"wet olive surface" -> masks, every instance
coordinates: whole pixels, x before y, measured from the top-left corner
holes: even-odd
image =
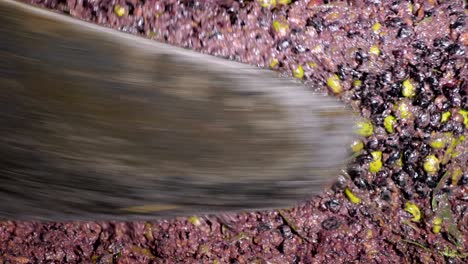
[[[276,70],[301,79],[312,89],[327,89],[360,112],[368,121],[361,124],[356,142],[350,147],[354,152],[353,160],[334,185],[324,190],[322,194],[289,209],[262,212],[204,216],[147,222],[97,222],[51,223],[3,221],[0,225],[0,259],[5,263],[72,263],[81,262],[104,263],[466,263],[468,256],[468,177],[467,160],[468,92],[466,54],[468,43],[465,1],[373,1],[324,1],[320,0],[290,1],[251,1],[115,1],[35,0],[29,1],[97,23],[205,53]],[[290,4],[272,6],[271,2]]]

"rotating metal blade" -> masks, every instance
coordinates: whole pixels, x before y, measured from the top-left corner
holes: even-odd
[[[79,219],[142,219],[204,213],[286,207],[321,190],[343,167],[352,133],[353,115],[350,110],[333,98],[312,92],[297,82],[279,77],[276,73],[148,40],[102,27],[10,0],[0,0],[0,201],[0,218],[54,220]]]

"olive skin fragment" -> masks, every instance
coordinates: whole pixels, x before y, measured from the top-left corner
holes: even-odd
[[[347,187],[348,188],[345,188],[344,192],[346,196],[351,202],[355,204],[359,204],[361,201],[362,200],[358,197]]]
[[[405,211],[411,214],[413,217],[411,220],[415,222],[419,222],[421,219],[421,212],[418,206],[414,203],[410,202],[406,202],[405,205]]]

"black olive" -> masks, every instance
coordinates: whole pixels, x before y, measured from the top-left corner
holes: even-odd
[[[374,115],[372,118],[374,122],[375,125],[378,126],[383,126],[384,122],[384,117],[381,115]]]
[[[410,164],[405,164],[404,169],[408,176],[414,180],[415,180],[419,179],[421,175],[415,167],[416,166],[414,166]]]
[[[405,24],[405,22],[399,17],[393,17],[386,20],[385,23],[388,27],[393,27],[398,28]]]
[[[364,169],[359,165],[355,164],[348,167],[347,172],[350,177],[354,179],[357,178],[362,177],[365,173]]]
[[[424,183],[417,182],[415,185],[415,189],[417,194],[422,198],[426,198],[427,197],[429,192],[423,184]]]
[[[296,264],[300,263],[300,259],[301,260],[299,256],[295,255],[294,256],[292,260],[291,264]]]
[[[428,126],[430,121],[430,116],[427,112],[423,111],[421,111],[417,117],[416,121],[415,119],[415,124],[417,128],[424,128]]]
[[[400,152],[398,151],[393,151],[388,157],[386,161],[387,166],[388,165],[392,165],[397,161],[399,160],[400,156]]]
[[[405,27],[400,28],[400,31],[399,29],[397,37],[400,38],[408,38],[412,36],[413,34],[413,30],[410,28],[405,26]]]
[[[454,94],[451,99],[452,106],[458,108],[460,108],[462,103],[462,97],[458,94]]]
[[[272,226],[270,224],[264,223],[260,223],[257,228],[258,231],[260,232],[267,231],[272,229]]]
[[[433,114],[430,117],[430,125],[435,128],[439,127],[441,118],[441,114],[438,112]]]
[[[410,200],[412,200],[414,196],[414,194],[411,188],[407,188],[402,191],[403,193],[403,197],[404,195],[405,199]]]
[[[389,190],[384,190],[380,193],[382,194],[380,195],[382,199],[386,201],[390,201],[391,199],[391,194]]]
[[[291,41],[288,39],[285,39],[278,41],[276,45],[276,49],[279,51],[282,51],[288,49],[291,45]]]
[[[356,30],[350,29],[352,30],[347,31],[347,36],[348,38],[352,38],[356,36],[360,35],[360,32]]]
[[[397,97],[400,93],[401,89],[401,85],[398,83],[393,83],[391,86],[390,90],[386,92],[388,93],[387,94],[391,96],[392,97]]]
[[[427,186],[430,188],[435,188],[437,185],[437,183],[435,179],[433,179],[435,178],[431,176],[427,176],[426,181]]]
[[[467,185],[468,183],[468,173],[464,173],[466,174],[463,174],[458,182],[458,185],[463,186],[463,185]]]
[[[447,51],[450,55],[454,55],[461,56],[465,54],[465,52],[464,47],[457,43],[458,44],[454,44],[450,45],[447,49]]]
[[[461,93],[462,98],[461,107],[461,108],[468,109],[468,96],[467,96],[468,94],[463,94]],[[468,87],[466,90],[468,91]]]
[[[388,85],[392,83],[392,73],[389,71],[385,71],[384,73],[379,76],[379,82],[380,82],[385,85]]]
[[[314,27],[317,32],[318,33],[320,34],[324,29],[324,19],[319,17],[312,17],[307,19],[306,24],[307,26],[311,26]]]
[[[444,111],[447,111],[450,107],[451,109],[451,102],[449,101],[445,101],[447,102],[442,103],[442,108],[440,108]]]
[[[426,157],[425,156],[429,155],[430,151],[431,151],[431,147],[427,144],[426,143],[422,143],[422,144],[419,150],[420,156]],[[429,136],[430,138],[430,135]]]
[[[283,236],[284,237],[289,239],[293,237],[293,234],[290,227],[287,225],[282,225],[280,228],[281,233]]]
[[[369,98],[369,105],[371,108],[373,113],[379,113],[383,111],[384,103],[382,96],[376,95]]]
[[[428,48],[424,42],[425,41],[419,40],[417,40],[413,42],[412,46],[417,49],[419,50],[423,50],[424,51],[428,49],[426,48]]]
[[[306,51],[306,48],[302,45],[298,44],[300,45],[297,45],[292,49],[293,53],[298,54],[298,53],[302,53]]]
[[[380,141],[375,137],[371,137],[368,141],[366,145],[369,150],[375,150],[379,149],[380,145]]]
[[[427,57],[428,61],[432,67],[438,67],[441,65],[443,57],[441,52],[436,50],[433,50],[433,51],[429,53]]]
[[[348,208],[348,215],[352,218],[356,218],[358,216],[357,211],[357,209],[355,208]]]
[[[323,221],[321,225],[324,229],[329,230],[334,230],[338,229],[341,224],[338,218],[334,216],[332,216]]]
[[[382,170],[377,173],[375,178],[373,182],[376,186],[381,187],[386,186],[387,182],[387,177],[388,179],[389,174],[388,170]]]
[[[458,17],[457,17],[456,21],[454,23],[450,24],[450,28],[453,29],[462,30],[465,25],[465,21],[464,23],[465,17],[463,15]]]
[[[402,50],[394,50],[393,49],[392,54],[396,59],[403,57],[404,53],[404,51]]]
[[[454,134],[454,135],[458,136],[464,134],[464,125],[461,123],[459,122],[457,122],[453,124],[453,128],[452,131]]]
[[[435,77],[428,77],[426,80],[426,81],[432,89],[435,89],[439,87],[439,82],[437,78]]]
[[[331,199],[327,202],[327,206],[330,211],[336,213],[340,210],[341,205],[339,201],[339,200],[333,198]]]
[[[390,136],[385,140],[385,144],[389,146],[390,147],[398,147],[400,145],[399,140],[399,138],[398,137]],[[398,154],[399,156],[399,153]],[[398,158],[397,159],[398,161]]]
[[[412,164],[416,163],[419,157],[418,152],[411,148],[406,148],[403,153],[403,158],[404,162],[408,164]]]
[[[359,177],[354,179],[354,182],[357,187],[362,190],[371,189],[366,179],[362,178],[363,177]]]
[[[342,65],[338,65],[338,71],[337,73],[340,79],[343,80],[345,79],[347,75],[347,71],[349,70],[348,67],[345,66],[341,64]]]
[[[373,160],[373,157],[369,154],[363,154],[359,155],[356,159],[357,162],[359,162],[359,164],[364,165],[362,164],[368,163]]]
[[[447,48],[450,44],[450,41],[448,37],[444,37],[442,38],[438,38],[434,39],[433,44],[434,47],[437,47],[443,49]]]
[[[400,138],[403,142],[404,143],[410,140],[411,140],[412,136],[412,129],[405,124],[406,125],[403,125],[400,131]]]
[[[406,172],[400,170],[392,175],[392,179],[395,183],[398,186],[402,188],[406,186],[407,184],[408,176]]]
[[[361,64],[369,59],[369,57],[366,53],[361,50],[363,49],[358,49],[358,50],[355,54],[355,58],[358,63]]]
[[[444,124],[440,129],[441,132],[452,132],[454,129],[454,122],[450,120],[445,123]]]
[[[454,258],[450,258],[452,257],[445,256],[445,263],[448,264],[456,264],[457,262],[458,261]]]

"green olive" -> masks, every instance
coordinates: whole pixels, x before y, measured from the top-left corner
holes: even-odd
[[[271,68],[275,68],[278,64],[279,66],[279,60],[275,58],[272,58],[269,65],[270,67]]]
[[[261,6],[264,8],[272,8],[276,6],[276,0],[257,0],[257,1],[260,5]]]
[[[440,160],[434,155],[430,155],[426,157],[423,164],[423,168],[428,174],[433,175],[437,173],[439,169]]]
[[[430,146],[435,149],[441,149],[445,147],[446,143],[446,139],[442,137],[438,137],[434,139],[430,142]]]
[[[449,117],[450,119],[451,113],[450,111],[447,111],[443,113],[441,118],[441,122],[443,123],[447,121],[448,121]]]
[[[377,56],[379,56],[381,52],[378,46],[376,45],[374,45],[370,47],[369,52],[369,53],[373,54]]]
[[[405,119],[410,118],[412,114],[411,111],[410,104],[404,100],[402,101],[400,101],[400,102],[397,106],[396,110],[399,115],[396,115],[400,117],[398,118]]]
[[[294,69],[293,74],[295,78],[302,79],[304,76],[304,71],[302,66],[300,65],[298,66]]]
[[[381,23],[377,22],[372,26],[372,30],[374,33],[378,33],[382,26]]]
[[[415,96],[415,88],[411,80],[407,79],[408,80],[403,81],[402,86],[403,86],[402,93],[404,97],[406,97],[410,98]]]
[[[374,173],[379,172],[383,165],[382,160],[382,152],[380,151],[375,151],[371,153],[371,154],[373,158],[369,165],[369,171],[372,173]]]
[[[364,122],[358,122],[357,125],[357,134],[358,134],[365,137],[371,136],[373,134],[374,130],[372,123],[370,121],[366,121]]]
[[[335,74],[327,78],[327,83],[328,87],[332,90],[333,93],[338,94],[342,92],[342,88],[338,75]]]
[[[186,220],[189,220],[187,221],[196,226],[197,226],[201,225],[201,221],[200,220],[197,216],[192,216],[190,217]]]
[[[364,146],[364,143],[360,140],[354,140],[351,145],[351,150],[355,153],[359,152],[359,151],[363,150]]]
[[[356,88],[361,86],[362,85],[362,81],[358,79],[357,79],[353,81],[353,87],[357,87]]]
[[[118,17],[122,17],[124,15],[126,11],[124,7],[118,4],[117,3],[114,7],[114,12]]]
[[[385,116],[384,122],[384,126],[387,132],[389,133],[393,133],[394,131],[394,127],[396,123],[396,118],[394,116],[390,115],[386,117]]]
[[[288,32],[289,28],[289,25],[285,22],[281,22],[277,20],[276,19],[273,23],[273,28],[275,32],[276,32],[281,36],[286,36]]]

